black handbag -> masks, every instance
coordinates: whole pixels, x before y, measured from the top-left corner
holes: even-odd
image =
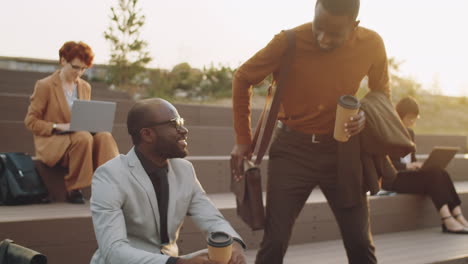
[[[24,153],[0,153],[0,204],[9,205],[15,205],[47,202],[48,192],[41,178],[36,171],[34,163],[31,157]]]
[[[47,264],[47,258],[40,253],[33,250],[16,244],[10,239],[4,239],[0,244],[0,263],[3,264]]]

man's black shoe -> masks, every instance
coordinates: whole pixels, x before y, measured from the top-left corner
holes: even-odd
[[[67,193],[67,197],[66,198],[69,203],[76,204],[84,204],[85,202],[85,200],[81,191],[82,190],[76,189],[78,190],[73,190]]]

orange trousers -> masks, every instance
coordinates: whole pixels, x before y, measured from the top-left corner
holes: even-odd
[[[65,178],[65,184],[67,191],[84,188],[91,185],[92,177],[95,169],[109,160],[117,156],[119,153],[117,145],[112,135],[108,132],[101,132],[97,133],[93,136],[90,132],[83,131],[71,133],[71,143],[69,147],[62,158],[61,165],[68,168],[69,172]]]

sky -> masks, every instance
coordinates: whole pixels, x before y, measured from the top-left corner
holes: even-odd
[[[151,67],[171,68],[181,62],[188,62],[191,66],[200,68],[211,64],[237,67],[269,42],[273,36],[282,30],[294,27],[312,20],[315,0],[296,0],[292,1],[274,0],[140,0],[139,4],[146,18],[146,23],[141,34],[142,38],[148,41],[150,54],[154,58]],[[466,28],[468,24],[468,0],[361,0],[361,10],[358,18],[363,26],[378,32],[384,40],[388,56],[403,62],[400,73],[421,83],[425,89],[432,90],[437,86],[444,95],[468,96],[468,36]],[[110,7],[116,4],[117,0],[82,0],[78,1],[62,0],[0,0],[0,56],[29,57],[51,59],[57,59],[58,50],[64,42],[69,40],[84,41],[92,47],[96,55],[94,63],[108,63],[110,45],[105,41],[103,34],[110,22]]]

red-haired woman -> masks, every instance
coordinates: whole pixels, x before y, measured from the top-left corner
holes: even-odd
[[[59,55],[61,68],[49,76],[36,82],[33,94],[30,98],[30,103],[25,120],[26,127],[31,130],[34,136],[36,155],[42,162],[51,167],[59,164],[69,169],[69,173],[65,178],[65,184],[67,191],[67,202],[81,204],[85,202],[81,192],[82,188],[90,186],[94,170],[103,163],[118,155],[118,149],[115,140],[109,132],[101,132],[93,135],[86,131],[81,131],[64,134],[57,134],[57,132],[68,130],[70,126],[71,108],[75,99],[90,100],[91,88],[89,84],[80,78],[87,69],[92,66],[94,55],[90,47],[86,43],[69,41],[65,43],[59,51]]]

